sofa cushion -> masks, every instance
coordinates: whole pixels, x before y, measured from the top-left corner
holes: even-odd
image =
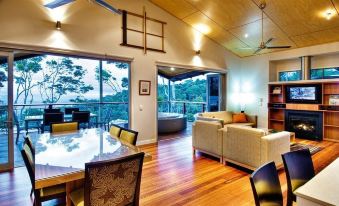
[[[247,123],[248,121],[246,117],[245,113],[239,113],[237,114],[233,114],[233,121],[231,122],[236,123]]]
[[[232,112],[226,111],[222,111],[218,112],[206,112],[201,114],[201,116],[206,117],[218,119],[223,120],[224,124],[227,124],[232,123]]]
[[[244,123],[231,123],[224,126],[240,126],[251,127],[255,124],[254,123],[248,122]]]

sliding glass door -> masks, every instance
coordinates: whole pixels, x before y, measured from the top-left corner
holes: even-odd
[[[14,126],[13,117],[13,53],[0,52],[0,172],[3,171],[10,170],[14,168],[14,156],[13,133],[13,124]]]

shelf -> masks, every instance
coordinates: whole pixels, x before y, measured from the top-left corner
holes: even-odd
[[[324,93],[324,95],[339,95],[339,93]]]
[[[284,120],[276,119],[270,119],[270,121],[280,122],[284,122]]]
[[[282,95],[282,93],[268,93],[271,95]]]
[[[330,127],[339,128],[339,125],[325,125],[327,124],[323,125],[326,127]]]

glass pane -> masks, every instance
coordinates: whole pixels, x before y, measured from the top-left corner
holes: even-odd
[[[129,119],[129,65],[128,63],[112,61],[103,61],[102,79],[103,83],[103,102],[105,102],[102,109],[102,120],[104,120],[127,128]]]
[[[169,81],[168,79],[163,77],[159,75],[158,76],[158,112],[170,112],[170,106],[168,101],[169,99]]]
[[[219,77],[215,76],[216,77],[210,77],[209,80],[209,99],[209,111],[218,111],[219,109]]]
[[[311,79],[322,79],[323,77],[323,69],[311,69]]]
[[[279,72],[279,81],[296,81],[301,79],[301,70],[297,70],[295,71],[289,71]]]
[[[8,70],[7,57],[4,57],[0,56],[0,167],[2,163],[3,164],[7,164],[9,160],[9,155],[8,151],[9,147],[8,136],[8,130],[6,122],[8,119],[8,89],[7,72]]]
[[[324,69],[324,77],[325,79],[330,78],[339,78],[339,67],[335,67],[337,68],[328,68]]]

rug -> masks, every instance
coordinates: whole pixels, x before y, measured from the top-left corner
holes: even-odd
[[[299,143],[292,143],[290,146],[290,150],[293,151],[295,151],[303,149],[309,149],[311,154],[312,155],[322,150],[323,148],[318,146],[310,145]]]

